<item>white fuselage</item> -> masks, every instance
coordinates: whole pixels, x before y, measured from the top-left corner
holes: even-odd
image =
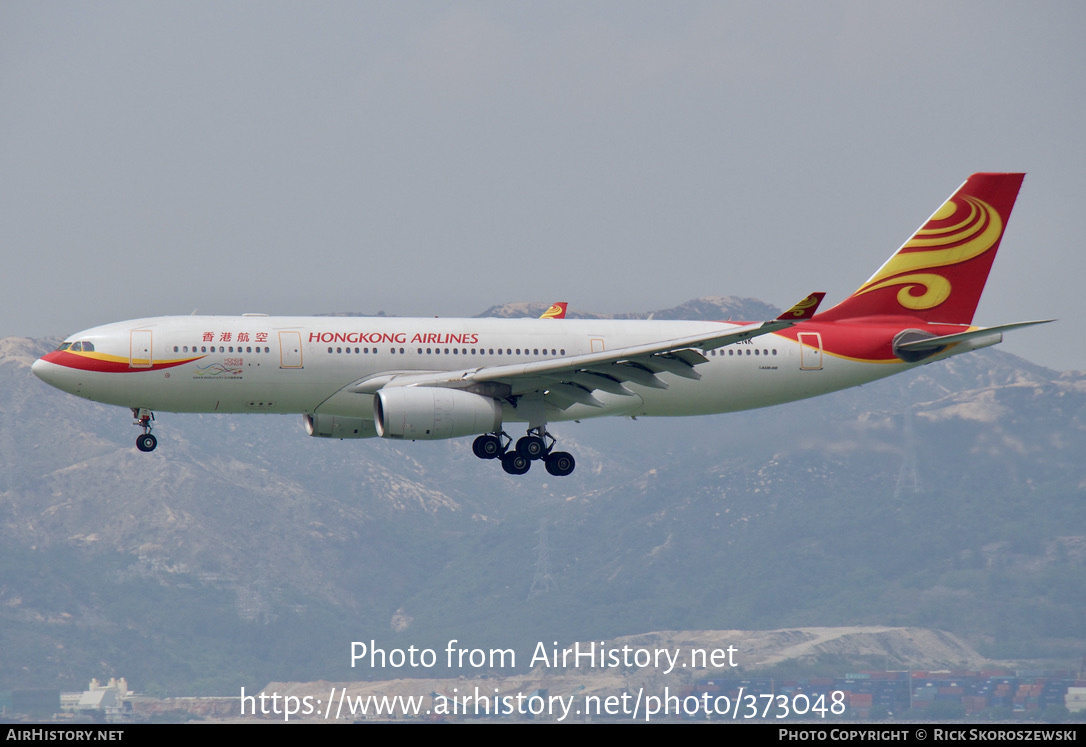
[[[367,418],[373,415],[372,392],[358,382],[392,373],[472,370],[486,366],[519,364],[617,349],[737,326],[726,322],[345,317],[281,317],[248,315],[165,317],[135,320],[93,328],[69,337],[69,343],[90,343],[94,351],[73,353],[89,362],[81,368],[40,360],[34,372],[53,386],[92,400],[125,407],[180,412],[323,414]],[[547,420],[558,421],[610,415],[677,416],[717,413],[762,407],[812,396],[860,384],[904,370],[911,364],[857,361],[824,353],[819,336],[810,333],[803,342],[776,333],[704,353],[709,360],[696,368],[700,381],[660,372],[665,389],[626,382],[632,394],[594,393],[603,406],[576,403],[564,409],[547,407]],[[526,421],[508,401],[503,406],[503,419],[510,422]]]

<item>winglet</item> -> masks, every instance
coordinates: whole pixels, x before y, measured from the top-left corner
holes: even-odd
[[[807,296],[777,318],[780,321],[800,321],[813,317],[825,295],[825,292],[815,292]]]
[[[543,319],[565,319],[568,302],[555,302],[538,318]]]

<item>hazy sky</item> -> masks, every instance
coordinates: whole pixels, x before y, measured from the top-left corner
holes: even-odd
[[[855,290],[972,171],[1029,172],[976,320],[984,325],[1058,316],[1063,323],[1009,334],[1003,348],[1051,367],[1086,369],[1086,345],[1073,333],[1086,279],[1083,223],[1086,164],[1086,3],[584,2],[407,3],[403,2],[5,2],[0,6],[0,223],[6,291],[0,301],[0,336],[65,335],[99,323],[163,314],[264,312],[299,314],[349,310],[407,315],[470,316],[500,302],[567,300],[584,310],[627,311],[663,308],[703,295],[745,295],[786,307],[810,290],[826,290],[832,304]]]

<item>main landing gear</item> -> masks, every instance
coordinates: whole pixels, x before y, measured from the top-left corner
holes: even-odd
[[[567,476],[573,472],[576,464],[573,456],[566,452],[553,450],[557,440],[541,426],[529,430],[527,435],[518,440],[514,449],[510,449],[512,438],[503,431],[478,436],[473,443],[473,453],[481,459],[501,459],[502,468],[509,474],[518,475],[527,473],[531,466],[532,461],[542,460],[548,472],[555,476]]]
[[[142,452],[151,452],[157,447],[157,438],[151,433],[154,416],[152,412],[145,408],[133,408],[132,410],[135,421],[134,425],[138,426],[142,429],[142,433],[136,438],[136,446]]]

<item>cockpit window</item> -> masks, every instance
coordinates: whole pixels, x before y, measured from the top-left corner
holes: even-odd
[[[77,352],[82,350],[82,343],[78,341],[71,344],[73,345],[68,349],[73,352]]]
[[[57,351],[63,351],[67,350],[71,347],[72,343],[68,342],[63,342],[57,349]]]
[[[91,352],[95,350],[93,343],[89,341],[82,341],[82,350],[85,352]]]

